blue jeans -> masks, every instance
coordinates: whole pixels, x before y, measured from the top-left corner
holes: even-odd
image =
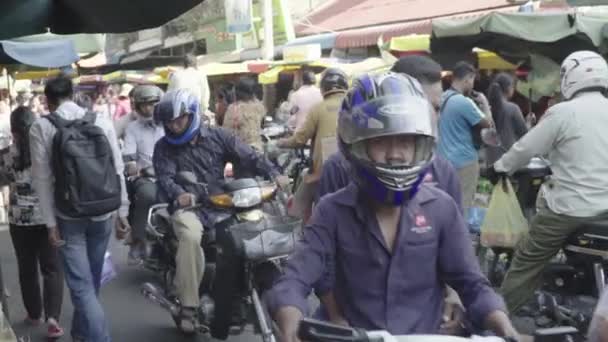
[[[71,332],[72,337],[92,342],[110,342],[109,330],[103,309],[98,299],[104,258],[111,233],[113,220],[109,219],[102,221],[93,221],[89,219],[63,220],[58,218],[58,228],[62,238],[67,243],[59,249],[64,265],[66,282],[69,289],[74,309]]]

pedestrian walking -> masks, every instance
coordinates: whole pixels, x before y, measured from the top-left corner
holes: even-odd
[[[45,93],[51,114],[37,120],[32,126],[30,133],[33,184],[39,197],[41,214],[48,229],[50,244],[58,246],[65,271],[65,279],[69,289],[74,309],[71,334],[74,341],[110,342],[109,330],[103,309],[98,299],[104,258],[113,224],[112,213],[117,210],[119,215],[116,226],[118,238],[122,238],[130,228],[127,221],[129,203],[127,197],[123,173],[124,166],[112,123],[92,112],[87,112],[72,101],[73,87],[71,79],[59,77],[48,82],[45,88]]]
[[[63,274],[56,247],[51,245],[47,237],[47,231],[42,218],[39,207],[39,199],[32,187],[31,162],[29,143],[29,131],[37,116],[28,108],[23,106],[17,108],[10,116],[12,136],[14,141],[9,150],[0,159],[0,177],[3,184],[9,184],[10,193],[8,217],[10,233],[17,258],[19,279],[23,303],[27,312],[26,323],[30,325],[36,326],[41,324],[44,310],[44,319],[48,325],[48,337],[55,338],[61,337],[64,333],[58,322],[60,316],[63,297]],[[42,276],[43,290],[41,295],[40,272]]]

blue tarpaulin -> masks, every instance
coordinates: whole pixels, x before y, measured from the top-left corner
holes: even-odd
[[[73,41],[69,39],[58,39],[49,41],[33,42],[0,41],[0,64],[23,64],[31,66],[46,68],[56,68],[68,66],[79,60]]]

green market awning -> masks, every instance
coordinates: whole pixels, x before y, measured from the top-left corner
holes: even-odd
[[[511,61],[517,61],[528,58],[531,53],[546,56],[559,63],[570,53],[579,50],[606,50],[606,25],[608,21],[608,14],[598,13],[582,13],[571,11],[560,12],[508,13],[495,12],[479,17],[467,19],[437,19],[433,21],[433,35],[431,41],[431,50],[435,53],[461,51],[468,51],[476,47],[494,52]]]

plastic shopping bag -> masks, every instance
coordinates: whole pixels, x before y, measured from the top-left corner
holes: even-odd
[[[111,259],[111,255],[107,250],[104,257],[103,269],[102,267],[101,286],[102,284],[102,286],[106,284],[117,276],[117,273],[114,265]]]
[[[528,230],[528,224],[522,212],[515,193],[511,184],[507,179],[503,179],[502,182],[496,185],[493,190],[488,209],[485,218],[481,227],[481,244],[485,247],[505,247],[510,248],[514,247],[519,240]]]

